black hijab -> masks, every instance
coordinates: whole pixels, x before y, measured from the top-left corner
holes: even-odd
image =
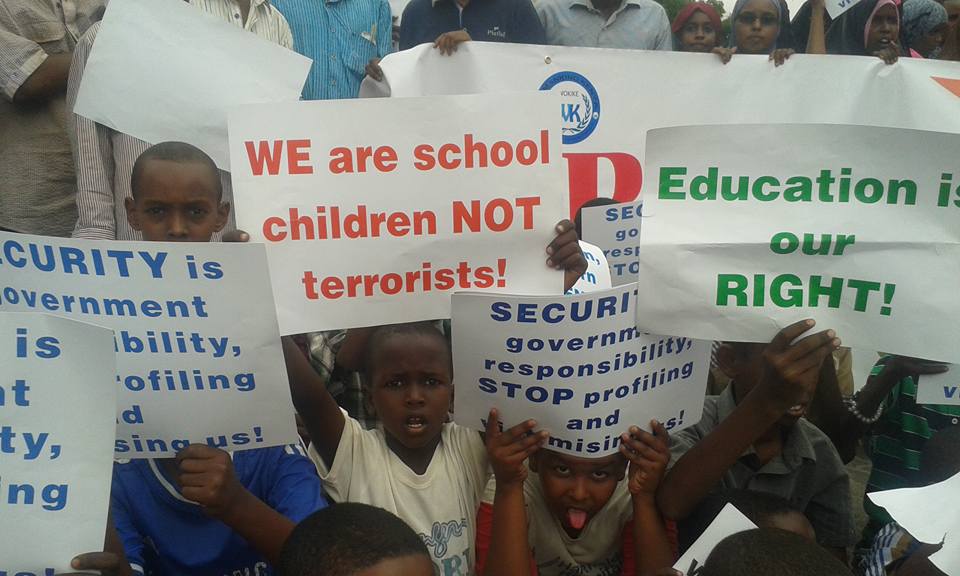
[[[894,0],[861,0],[858,4],[837,18],[831,25],[827,32],[826,41],[827,50],[828,54],[851,55],[869,55],[866,50],[866,34],[867,26],[879,4],[892,2]],[[906,45],[902,37],[903,26],[902,9],[901,5],[894,2],[898,13],[898,18],[900,22],[898,39],[901,55],[907,55]]]

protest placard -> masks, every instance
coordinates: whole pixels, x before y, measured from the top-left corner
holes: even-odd
[[[107,519],[112,468],[117,388],[115,384],[116,366],[113,333],[108,329],[42,314],[0,313],[0,364],[3,368],[3,378],[0,382],[0,535],[0,574],[51,575],[70,571],[70,561],[77,554],[102,550]]]
[[[153,144],[165,141],[183,141],[197,146],[210,155],[221,169],[229,170],[229,152],[227,138],[227,110],[234,106],[253,103],[298,101],[311,65],[311,60],[179,0],[111,0],[97,34],[96,41],[85,66],[74,112],[113,129]]]
[[[919,542],[934,545],[942,544],[940,550],[929,556],[929,560],[947,576],[960,576],[960,514],[956,513],[960,500],[960,473],[946,480],[926,487],[906,488],[871,493],[867,495],[872,502],[883,509],[906,531]]]
[[[916,401],[919,404],[946,405],[960,405],[960,366],[950,365],[948,371],[944,373],[920,376],[917,383],[918,387]]]
[[[960,281],[960,174],[956,170],[960,141],[956,135],[872,127],[828,125],[746,125],[682,127],[655,130],[648,134],[646,188],[640,258],[638,325],[641,331],[681,333],[704,339],[767,342],[783,327],[804,318],[816,319],[819,329],[834,329],[845,345],[941,361],[960,360],[960,307],[955,294]]]
[[[619,436],[633,425],[649,431],[651,418],[661,421],[667,429],[676,431],[697,423],[702,412],[709,362],[710,343],[683,338],[640,334],[634,324],[636,285],[628,285],[604,291],[567,297],[527,297],[460,293],[453,296],[453,353],[456,378],[455,417],[459,424],[483,430],[491,408],[497,408],[505,428],[531,418],[550,433],[548,449],[583,457],[600,457],[618,451]]]
[[[953,62],[904,58],[892,69],[879,60],[854,56],[793,55],[785,66],[775,68],[766,56],[738,55],[726,66],[713,54],[516,45],[473,41],[461,45],[453,56],[443,56],[429,45],[389,55],[380,63],[388,85],[365,81],[360,96],[391,95],[395,97],[544,90],[560,94],[563,101],[554,109],[563,126],[563,155],[568,171],[571,215],[586,201],[599,195],[627,202],[637,199],[644,181],[652,173],[642,164],[647,130],[661,127],[698,124],[801,123],[859,124],[960,133],[960,72]]]
[[[842,14],[848,11],[860,2],[860,0],[827,0],[825,3],[825,8],[827,13],[831,19],[837,19]]]
[[[636,282],[639,269],[639,241],[641,224],[642,200],[625,204],[584,208],[581,212],[583,239],[597,245],[602,249],[610,267],[613,286]]]
[[[105,326],[116,331],[117,372],[112,381],[118,387],[116,457],[125,458],[172,456],[191,443],[200,443],[230,451],[294,443],[297,437],[263,246],[252,244],[198,244],[142,242],[100,242],[0,233],[0,311],[43,312]]]
[[[612,287],[610,268],[607,263],[602,250],[596,246],[581,240],[580,243],[581,250],[587,263],[587,270],[576,282],[569,292],[571,294],[580,294],[599,291],[608,289]]]
[[[709,555],[718,544],[726,538],[735,534],[757,528],[758,527],[734,506],[728,502],[695,543],[691,545],[673,567],[687,576],[696,576],[702,572],[705,563]]]
[[[282,333],[287,334],[449,317],[451,293],[458,290],[483,290],[535,294],[560,294],[563,274],[546,266],[546,247],[556,235],[555,226],[567,213],[559,146],[559,121],[552,112],[556,96],[533,92],[525,94],[412,99],[346,100],[243,108],[231,114],[230,125],[238,226],[266,244]]]

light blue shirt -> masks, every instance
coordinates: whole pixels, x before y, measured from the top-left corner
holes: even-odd
[[[562,46],[657,50],[672,50],[672,40],[670,23],[664,8],[653,0],[625,0],[617,10],[607,19],[587,0],[539,0],[536,5],[549,44]]]
[[[388,0],[272,0],[272,4],[286,17],[293,34],[295,51],[314,60],[302,97],[308,100],[354,98],[358,96],[360,84],[365,75],[365,67],[371,59],[385,57],[392,49],[392,17]]]

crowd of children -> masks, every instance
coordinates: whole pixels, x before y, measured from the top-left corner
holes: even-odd
[[[545,448],[547,437],[532,419],[504,430],[494,409],[483,434],[450,422],[454,389],[450,343],[442,325],[426,322],[376,327],[350,334],[367,405],[365,413],[378,424],[369,430],[336,403],[328,388],[330,372],[316,371],[292,337],[282,339],[290,389],[309,447],[299,445],[231,452],[193,444],[171,459],[120,461],[114,465],[110,523],[103,551],[77,556],[73,567],[106,574],[281,575],[287,576],[394,575],[668,575],[678,556],[700,536],[724,505],[731,502],[760,528],[724,539],[707,558],[702,574],[868,575],[937,573],[927,558],[937,547],[917,542],[881,510],[873,510],[865,541],[857,549],[848,474],[835,444],[865,437],[876,463],[877,487],[926,485],[960,473],[960,430],[956,407],[916,405],[917,376],[945,371],[945,365],[894,356],[883,357],[860,393],[851,399],[821,391],[838,387],[832,355],[841,344],[835,333],[805,321],[783,328],[769,344],[719,343],[714,362],[732,381],[718,396],[708,396],[700,422],[669,437],[662,423],[649,421],[649,433],[636,424],[623,432],[618,454],[593,459],[573,457]],[[216,166],[202,151],[183,143],[161,143],[146,150],[133,166],[132,195],[125,205],[129,225],[150,241],[208,241],[225,227],[229,214]],[[583,271],[574,223],[564,221],[545,255],[545,265],[568,268],[571,281]],[[831,438],[806,416],[812,415],[835,433]],[[234,232],[226,241],[246,241],[246,235]]]

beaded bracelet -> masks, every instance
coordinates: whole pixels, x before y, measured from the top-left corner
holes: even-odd
[[[858,407],[859,392],[853,395],[855,396],[845,398],[844,403],[848,411],[862,423],[865,424],[874,424],[881,418],[885,402],[881,402],[875,415],[871,418],[866,417],[862,415]]]

